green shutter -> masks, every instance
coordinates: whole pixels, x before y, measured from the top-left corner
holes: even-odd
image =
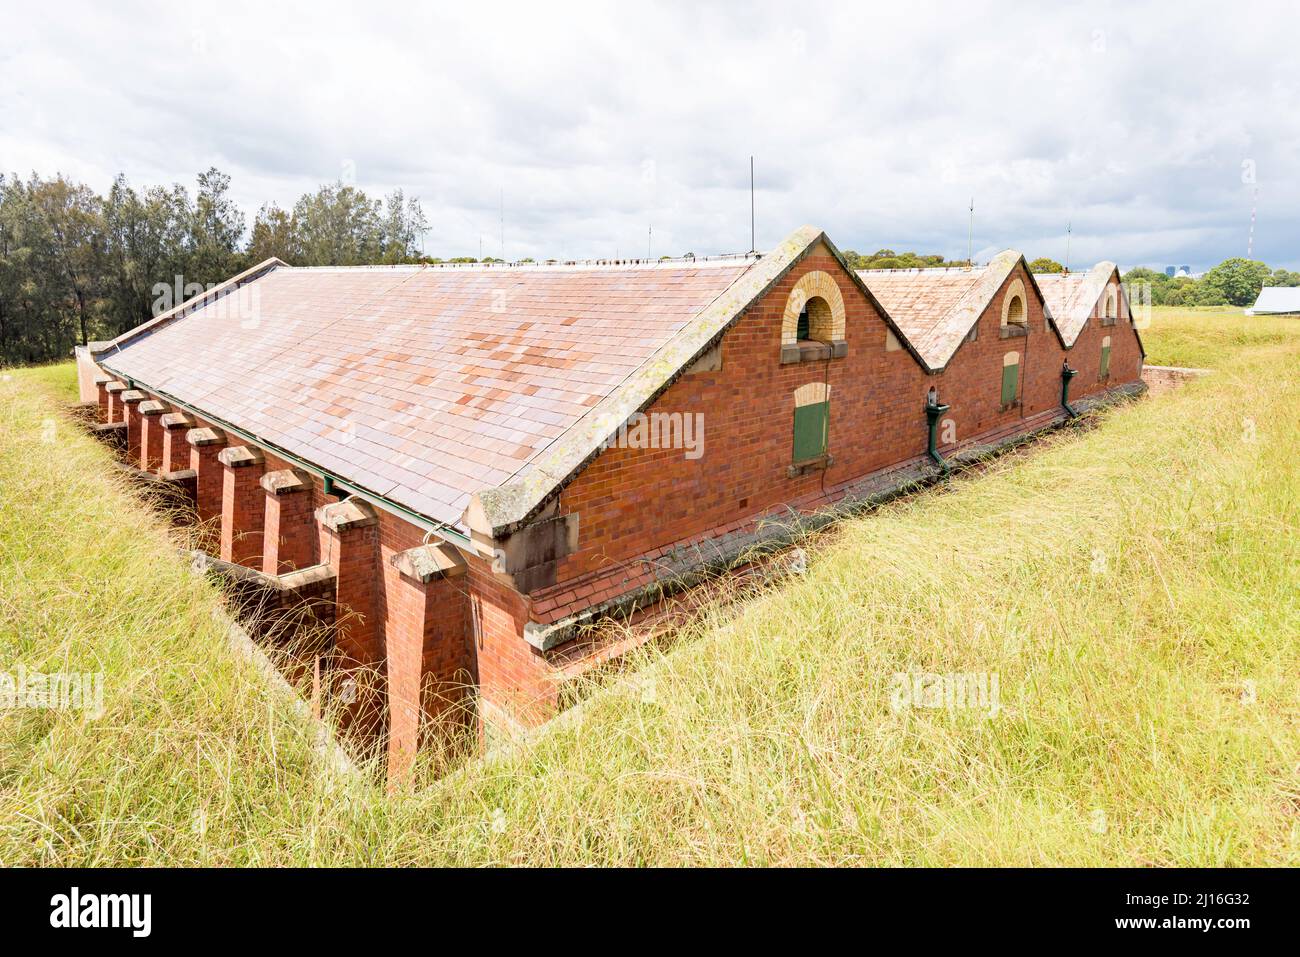
[[[1018,385],[1018,363],[1010,365],[1004,365],[1003,370],[1001,400],[1003,407],[1015,404]]]
[[[1108,345],[1102,347],[1100,365],[1100,378],[1104,379],[1108,377],[1110,360],[1111,347]]]
[[[793,462],[802,462],[818,458],[826,454],[829,419],[829,401],[795,407],[794,415]]]

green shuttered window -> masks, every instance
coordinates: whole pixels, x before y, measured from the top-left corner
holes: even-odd
[[[1002,406],[1007,406],[1015,404],[1018,387],[1018,379],[1019,363],[1004,364],[1002,378],[1001,401]]]
[[[796,406],[794,413],[793,461],[797,463],[815,459],[825,455],[827,451],[829,416],[829,401]]]
[[[1109,370],[1111,350],[1111,346],[1108,343],[1101,348],[1100,371],[1100,378],[1105,379],[1109,377]]]

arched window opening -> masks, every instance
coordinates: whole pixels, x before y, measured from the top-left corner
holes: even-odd
[[[800,315],[797,335],[800,340],[823,342],[832,342],[835,336],[833,313],[830,304],[824,299],[818,296],[813,296],[808,299]]]
[[[1107,287],[1103,315],[1104,320],[1107,325],[1113,324],[1118,317],[1118,295],[1115,287],[1112,285]]]
[[[1027,322],[1024,301],[1022,297],[1018,294],[1012,296],[1007,309],[1007,324],[1023,325]]]

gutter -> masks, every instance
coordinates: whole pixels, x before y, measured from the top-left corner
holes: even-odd
[[[376,493],[365,490],[345,480],[340,480],[330,472],[291,453],[276,444],[230,424],[167,393],[115,370],[100,360],[99,365],[130,384],[162,397],[176,407],[214,424],[245,441],[258,446],[299,468],[322,479],[332,489],[342,488],[350,495],[398,517],[459,547],[471,548],[469,536]]]

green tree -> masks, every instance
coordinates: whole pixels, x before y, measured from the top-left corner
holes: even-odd
[[[61,176],[44,182],[34,175],[29,186],[30,199],[41,219],[51,263],[65,288],[75,303],[80,342],[86,344],[90,331],[92,302],[97,295],[103,251],[101,200],[94,192],[84,185],[70,183]]]
[[[315,194],[306,194],[299,199],[293,209],[294,232],[302,260],[299,265],[350,265],[373,264],[383,261],[384,229],[382,204],[355,187],[339,183],[323,186]]]
[[[1269,268],[1264,263],[1242,258],[1232,258],[1222,262],[1208,271],[1202,281],[1208,288],[1206,296],[1210,295],[1209,290],[1217,290],[1221,295],[1224,303],[1240,306],[1252,304],[1258,296],[1265,281],[1271,274]],[[1202,302],[1207,305],[1219,303]]]
[[[104,333],[109,337],[117,335],[150,318],[157,284],[173,285],[177,280],[184,282],[191,214],[185,190],[180,186],[148,188],[142,196],[131,187],[124,176],[118,175],[103,204],[106,255],[104,278]]]
[[[1062,264],[1056,261],[1046,257],[1039,257],[1029,263],[1029,268],[1031,273],[1044,274],[1052,274],[1065,272]]]
[[[239,258],[239,246],[244,234],[245,217],[229,195],[230,177],[214,167],[199,175],[195,204],[189,211],[189,259],[185,276],[187,284],[192,282],[206,285],[223,281],[235,272]]]
[[[429,227],[418,199],[405,199],[403,191],[398,188],[386,199],[383,238],[383,261],[387,263],[409,262],[419,257],[422,238]]]
[[[296,224],[292,215],[275,204],[269,203],[262,206],[256,215],[246,251],[246,265],[252,266],[271,258],[278,258],[291,265],[300,264],[303,258],[299,244]]]

